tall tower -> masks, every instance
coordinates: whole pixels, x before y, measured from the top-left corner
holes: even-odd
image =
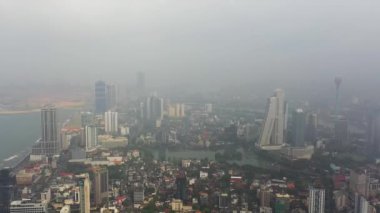
[[[305,114],[303,110],[301,109],[296,109],[293,113],[293,118],[292,116],[293,122],[292,136],[293,142],[293,146],[299,147],[303,147],[305,144]]]
[[[3,213],[8,213],[10,210],[10,204],[12,197],[12,192],[14,181],[10,174],[11,170],[9,168],[5,168],[0,170],[0,212]]]
[[[89,176],[86,172],[86,174],[79,175],[77,176],[78,180],[79,191],[80,209],[80,213],[90,213],[90,183]]]
[[[108,199],[108,171],[106,167],[95,167],[93,173],[94,171],[94,189],[95,193],[94,195],[95,205],[99,206],[103,203]]]
[[[285,117],[285,108],[284,93],[282,89],[277,89],[274,94],[274,96],[270,97],[268,101],[268,105],[265,119],[263,125],[259,143],[260,148],[265,149],[279,149],[284,143],[284,139]]]
[[[145,76],[144,72],[138,72],[137,75],[137,83],[136,87],[138,91],[138,93],[140,96],[144,96],[145,94],[145,86],[146,88]]]
[[[118,132],[118,112],[111,111],[107,111],[106,113],[105,111],[105,129],[106,133],[110,134],[114,134]]]
[[[335,77],[334,81],[335,85],[336,92],[335,101],[335,116],[338,116],[340,112],[339,111],[339,97],[340,87],[342,82],[342,78],[340,77]]]
[[[324,189],[320,189],[310,188],[309,191],[309,196],[308,203],[309,213],[324,213],[325,211],[325,191]]]
[[[86,151],[90,151],[96,148],[98,144],[97,135],[97,127],[92,125],[85,127],[85,135],[86,147]]]
[[[116,85],[112,85],[114,84],[110,85],[107,85],[106,88],[106,96],[107,110],[114,110],[116,108],[117,104],[117,90]]]
[[[368,143],[368,145],[367,146],[369,150],[368,151],[373,154],[375,153],[379,153],[380,151],[380,108],[379,108],[375,110],[371,110],[371,111],[368,116],[367,139]]]
[[[97,81],[95,84],[95,112],[99,114],[103,114],[107,109],[107,87],[105,82],[103,81]]]
[[[58,140],[57,133],[58,135],[57,129],[57,125],[56,108],[52,105],[45,105],[41,110],[41,138],[39,142],[33,146],[33,149],[32,154],[38,155],[42,155],[51,156],[56,154],[60,151],[59,148]]]

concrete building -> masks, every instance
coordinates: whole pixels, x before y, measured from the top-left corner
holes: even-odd
[[[369,113],[368,118],[368,125],[367,134],[368,140],[367,138],[368,144],[368,153],[375,154],[380,152],[380,109],[376,109],[378,110],[373,110]]]
[[[293,112],[292,123],[292,145],[295,147],[304,147],[305,145],[305,114],[303,110],[301,109],[297,109]]]
[[[91,206],[90,199],[90,184],[89,175],[87,174],[77,175],[79,190],[79,195],[80,209],[80,213],[90,213],[90,204]]]
[[[93,183],[95,195],[94,197],[95,205],[98,206],[102,204],[103,203],[107,203],[108,195],[108,171],[106,167],[95,167],[93,171],[94,175],[94,185]]]
[[[309,213],[324,213],[325,211],[325,190],[323,189],[310,188],[309,191],[308,205]]]
[[[103,81],[97,81],[95,84],[95,112],[98,114],[103,114],[107,109],[107,96],[106,98],[107,92],[107,87],[105,82]]]
[[[370,205],[369,201],[364,197],[356,193],[355,192],[354,203],[354,213],[376,213],[376,208],[374,206]]]
[[[95,126],[86,126],[85,129],[85,135],[86,147],[86,151],[91,151],[95,149],[98,145],[97,131],[97,127]]]
[[[52,156],[59,153],[60,149],[59,150],[60,147],[58,141],[57,117],[56,108],[52,105],[45,105],[41,110],[41,138],[33,147],[32,151],[32,155],[39,155]]]
[[[118,132],[118,112],[110,111],[106,111],[108,112],[105,112],[104,120],[105,126],[105,132],[109,134],[117,134]]]
[[[347,119],[346,119],[342,117],[338,117],[340,118],[336,118],[334,125],[334,130],[336,143],[340,145],[346,145],[349,143],[348,139],[348,123]]]
[[[370,175],[368,171],[364,170],[351,170],[350,175],[350,177],[349,190],[354,193],[358,193],[360,195],[365,197],[368,196],[369,191]]]
[[[168,116],[174,118],[180,118],[185,117],[185,106],[186,105],[182,104],[176,103],[178,104],[169,105],[168,110]]]
[[[143,106],[144,106],[143,115],[144,120],[147,122],[155,124],[158,121],[162,120],[163,118],[164,102],[162,98],[158,98],[157,96],[151,96],[147,98]]]
[[[266,116],[263,125],[259,142],[258,146],[262,149],[270,150],[275,149],[280,149],[284,144],[284,140],[285,118],[285,109],[284,92],[279,89],[275,91],[274,96],[270,97],[268,101],[267,111],[266,112]]]
[[[140,184],[136,184],[133,189],[133,200],[134,204],[139,204],[143,203],[144,199],[145,199],[144,194],[144,187]]]
[[[12,190],[13,192],[14,178],[11,177],[11,169],[7,168],[5,168],[0,170],[0,209],[4,210],[4,212],[9,212],[10,203],[12,199],[13,195]]]
[[[107,110],[114,110],[117,106],[117,89],[116,85],[112,85],[107,85],[106,94],[106,98]]]

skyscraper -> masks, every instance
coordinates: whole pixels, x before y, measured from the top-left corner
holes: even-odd
[[[371,111],[368,116],[368,121],[367,134],[368,140],[367,138],[368,143],[369,153],[379,153],[380,151],[380,109],[376,109],[376,110]]]
[[[86,151],[90,151],[96,148],[98,144],[97,135],[97,127],[95,126],[90,125],[85,127],[85,135],[86,147]]]
[[[144,113],[143,113],[145,121],[154,122],[163,118],[163,107],[164,109],[163,103],[163,99],[156,96],[151,96],[147,98],[145,103],[144,106]]]
[[[118,112],[108,111],[106,112],[105,113],[105,120],[104,118],[105,124],[105,129],[106,133],[111,134],[116,134],[118,131]]]
[[[268,103],[266,115],[263,125],[259,143],[260,148],[265,149],[280,149],[284,142],[285,115],[285,109],[284,92],[278,88],[273,96],[269,98]]]
[[[303,110],[301,109],[296,109],[293,113],[293,120],[292,124],[293,129],[292,130],[292,137],[293,143],[292,145],[297,147],[301,147],[305,146],[305,133],[304,135],[305,129],[305,114]]]
[[[348,123],[347,119],[346,119],[342,117],[338,117],[335,119],[334,128],[335,135],[335,139],[337,143],[337,144],[341,145],[348,144]]]
[[[0,212],[3,213],[9,213],[10,204],[12,197],[12,192],[14,181],[11,176],[10,174],[11,170],[9,168],[5,168],[0,170]]]
[[[99,114],[103,114],[107,109],[107,97],[106,99],[107,91],[107,87],[105,82],[103,81],[97,81],[95,84],[95,112]]]
[[[145,90],[145,74],[142,72],[138,72],[137,75],[137,89],[141,92],[143,93]]]
[[[57,133],[58,135],[57,129],[57,125],[56,108],[52,105],[45,105],[41,110],[41,138],[33,147],[32,154],[37,155],[42,155],[51,156],[59,153],[59,147]]]
[[[323,189],[310,188],[309,191],[308,205],[309,213],[324,213],[325,211],[325,190]]]
[[[90,213],[90,184],[89,175],[87,174],[77,175],[78,181],[79,191],[80,209],[80,213]]]
[[[112,110],[116,108],[117,102],[117,90],[115,85],[107,85],[106,94],[107,111],[108,110]]]
[[[318,118],[316,113],[311,113],[307,115],[306,124],[307,125],[306,130],[305,140],[310,144],[314,145],[314,144],[316,141],[317,136]]]
[[[97,167],[93,169],[94,175],[94,189],[95,193],[94,195],[95,205],[99,206],[107,200],[108,196],[108,171],[106,167]]]

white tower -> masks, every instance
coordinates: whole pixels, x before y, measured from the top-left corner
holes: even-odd
[[[277,89],[274,94],[274,96],[270,97],[268,101],[268,106],[263,126],[259,143],[260,148],[265,149],[280,149],[284,142],[285,115],[284,93],[281,89]]]
[[[116,112],[111,111],[107,111],[106,113],[105,111],[105,120],[104,118],[105,124],[105,129],[106,133],[110,134],[114,134],[118,132],[118,113]]]

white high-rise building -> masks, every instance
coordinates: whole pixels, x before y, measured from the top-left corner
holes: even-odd
[[[85,133],[86,147],[86,151],[90,151],[96,148],[98,144],[97,135],[97,127],[95,126],[86,126],[85,129]]]
[[[118,112],[108,111],[106,112],[105,113],[105,120],[104,118],[105,124],[105,129],[106,133],[110,134],[114,134],[118,132]]]
[[[270,97],[268,101],[268,106],[265,119],[263,125],[259,143],[259,147],[263,149],[280,149],[284,144],[284,138],[285,120],[285,109],[284,92],[278,88],[275,92],[274,96]]]
[[[308,205],[309,213],[324,213],[325,211],[325,190],[323,189],[318,189],[312,188],[308,190],[310,191],[309,192]]]

